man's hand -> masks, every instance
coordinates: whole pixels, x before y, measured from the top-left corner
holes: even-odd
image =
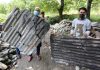
[[[84,37],[87,38],[89,36],[90,32],[91,31],[87,31],[84,33]]]

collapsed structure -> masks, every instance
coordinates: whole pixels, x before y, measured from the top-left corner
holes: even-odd
[[[25,54],[29,55],[30,54],[33,52],[35,47],[39,44],[41,40],[49,29],[49,24],[42,19],[42,18],[37,16],[33,16],[33,15],[30,11],[26,10],[22,10],[21,12],[18,8],[15,8],[10,15],[5,23],[4,27],[3,28],[5,29],[3,29],[5,33],[4,32],[2,40],[8,43],[13,46],[18,47],[20,50],[21,51]]]
[[[2,56],[4,59],[4,61],[6,60],[5,59],[10,60],[10,59],[9,55],[10,56],[13,58],[14,58],[12,54],[15,52],[17,51],[15,50],[11,50],[11,47],[13,47],[12,49],[17,47],[22,53],[26,55],[30,55],[30,54],[34,53],[35,50],[37,46],[41,41],[42,39],[45,35],[49,29],[50,28],[49,24],[45,21],[41,17],[35,16],[28,10],[20,10],[19,8],[15,8],[10,14],[7,19],[3,26],[3,31],[2,38],[0,38],[0,51],[1,49],[0,54],[0,62],[2,62]],[[6,43],[10,45],[6,47],[7,46],[2,46],[2,43],[6,44]],[[5,62],[3,62],[5,64],[8,66]],[[4,58],[5,57],[9,57],[8,58]],[[13,61],[12,58],[11,60]],[[15,62],[10,62],[13,63]],[[14,55],[16,55],[15,53]],[[11,65],[10,63],[9,65]],[[10,52],[12,53],[9,53]]]
[[[93,23],[92,25],[94,29],[95,27],[95,31],[92,32],[89,38],[76,38],[69,35],[71,28],[71,21],[70,24],[67,20],[64,25],[63,23],[62,25],[58,23],[59,24],[56,24],[52,27],[53,31],[53,33],[50,38],[51,46],[51,54],[54,61],[58,63],[68,64],[70,65],[79,66],[81,68],[86,68],[84,69],[83,70],[87,69],[86,70],[90,69],[91,70],[100,70],[100,59],[99,61],[100,57],[99,58],[100,54],[100,27],[98,23],[98,26],[95,22],[95,24]],[[92,35],[94,33],[97,36],[95,37]],[[66,20],[61,21],[63,22]],[[56,27],[57,26],[59,27]]]

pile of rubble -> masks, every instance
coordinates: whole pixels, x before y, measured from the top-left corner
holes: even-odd
[[[4,70],[9,69],[14,66],[17,62],[17,60],[16,49],[11,46],[7,43],[0,41],[0,70]]]
[[[51,25],[51,34],[54,34],[56,36],[69,36],[71,28],[72,21],[70,21],[65,19],[60,22],[55,24],[56,25]],[[96,22],[92,22],[91,25],[92,25],[90,37],[93,38],[100,38],[100,23]]]
[[[60,36],[64,35],[67,36],[70,32],[71,28],[71,24],[72,22],[65,19],[60,22],[55,24],[56,25],[51,25],[51,33],[57,36],[59,35]]]
[[[90,33],[91,35],[90,36],[96,38],[96,39],[100,39],[100,23],[97,22],[93,22],[91,24],[92,25],[92,28],[91,28],[91,33]],[[92,34],[91,33],[92,33]],[[94,36],[95,35],[95,36]]]

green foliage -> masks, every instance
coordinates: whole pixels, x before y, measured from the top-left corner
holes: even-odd
[[[58,5],[57,1],[55,0],[34,0],[33,3],[35,6],[39,6],[41,9],[42,10],[48,12],[53,12],[57,11]]]
[[[91,21],[93,21],[100,22],[100,15],[91,15]]]
[[[41,9],[42,10],[48,12],[57,12],[57,8],[58,9],[60,5],[57,0],[12,0],[12,2],[6,5],[1,5],[0,3],[0,14],[2,12],[3,13],[7,13],[11,12],[11,10],[15,7],[19,7],[21,9],[31,9],[29,10],[33,11],[35,6],[39,6]],[[79,9],[78,8],[83,6],[86,7],[87,1],[85,0],[64,0],[64,4],[65,6],[64,7],[64,11],[68,11],[73,10]],[[100,3],[99,5],[100,0],[93,0],[92,8],[98,10],[100,5]]]
[[[0,14],[0,22],[4,22],[5,20],[6,15],[4,14]]]
[[[60,17],[58,16],[54,16],[56,17],[50,17],[48,20],[49,23],[53,25],[53,24],[58,23],[59,23],[60,19]]]
[[[60,19],[59,16],[55,16],[54,18],[53,12],[54,14],[55,12],[58,13],[58,10],[56,9],[58,9],[60,5],[57,0],[12,0],[11,3],[5,4],[0,4],[0,13],[4,14],[6,15],[6,14],[10,13],[13,9],[15,7],[19,7],[21,9],[28,9],[32,11],[33,13],[35,6],[39,6],[41,9],[41,11],[45,11],[46,13],[49,12],[52,17],[53,15],[53,17],[50,18],[50,22],[52,23],[55,22],[59,22]],[[71,19],[75,18],[76,15],[73,15],[72,11],[74,10],[74,11],[78,9],[80,7],[84,7],[82,6],[86,7],[87,3],[87,0],[64,0],[64,6],[65,4],[64,9],[64,11],[68,12],[64,14],[68,14],[67,15],[68,16],[63,16],[63,18],[67,18],[73,20]],[[92,6],[91,13],[95,14],[94,15],[100,12],[99,6],[100,8],[100,2],[99,4],[100,0],[93,0]],[[0,14],[0,22],[4,20],[5,20],[6,17],[3,16],[2,18],[1,16],[3,15]],[[95,21],[99,21],[99,15],[98,18],[96,17],[91,17],[92,20],[97,19],[97,20]],[[69,15],[68,15],[69,12],[71,14]]]
[[[93,10],[97,10],[98,11],[100,7],[100,0],[93,0],[92,4],[92,8]]]
[[[50,17],[49,19],[49,23],[53,25],[53,24],[58,23],[61,21],[60,16],[53,16],[55,17]],[[69,15],[65,14],[64,16],[63,14],[63,19],[69,19]]]
[[[4,4],[0,4],[0,13],[2,13],[6,14],[6,12],[7,12],[5,8],[6,6]]]
[[[21,9],[25,9],[25,1],[23,0],[13,0],[10,4],[11,8],[18,7]]]
[[[49,19],[49,23],[53,25],[53,24],[61,22],[60,21],[60,17],[58,16],[53,16],[55,17],[50,17]],[[72,19],[78,18],[78,14],[71,14],[69,15],[65,14],[64,16],[63,14],[63,19],[74,20]],[[91,21],[94,22],[95,21],[96,22],[100,22],[100,16],[99,18],[100,15],[91,15]]]

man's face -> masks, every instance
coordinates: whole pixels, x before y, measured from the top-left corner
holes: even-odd
[[[79,12],[79,14],[83,14],[86,15],[86,14],[85,10],[82,10],[82,8]]]
[[[79,12],[79,17],[82,21],[83,20],[85,19],[86,11],[81,9]]]

